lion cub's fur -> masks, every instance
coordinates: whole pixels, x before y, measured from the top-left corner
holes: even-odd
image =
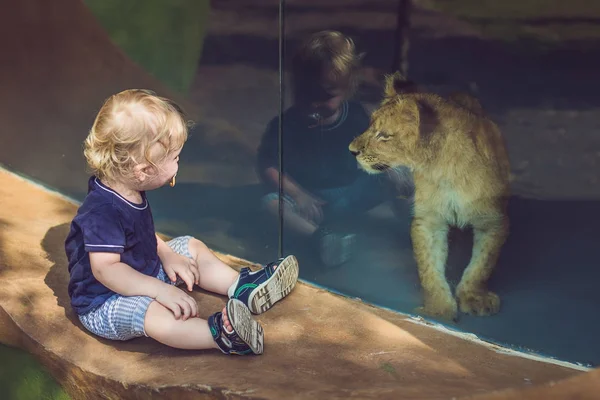
[[[496,124],[486,117],[477,99],[467,94],[457,94],[445,99],[435,94],[422,92],[405,81],[397,72],[386,79],[385,97],[371,118],[370,127],[350,144],[349,148],[365,171],[375,173],[400,166],[408,166],[413,172],[415,185],[414,206],[414,217],[411,228],[411,237],[424,295],[423,313],[455,320],[457,313],[457,304],[445,276],[445,267],[448,251],[448,234],[450,226],[473,227],[474,241],[472,257],[456,289],[456,297],[460,311],[477,315],[490,315],[498,312],[500,305],[499,296],[487,290],[487,283],[508,234],[509,221],[505,210],[509,194],[509,180],[510,168],[504,141]]]

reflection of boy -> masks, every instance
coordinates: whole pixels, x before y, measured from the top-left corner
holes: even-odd
[[[293,59],[292,71],[295,104],[283,114],[283,177],[285,216],[285,226],[302,235],[317,238],[323,260],[326,264],[339,264],[346,260],[354,235],[348,234],[334,234],[324,227],[330,221],[371,209],[385,200],[385,183],[380,176],[368,175],[358,169],[356,161],[348,149],[349,143],[368,128],[370,118],[360,103],[348,100],[354,92],[357,84],[356,78],[359,61],[352,40],[335,31],[323,31],[312,35],[300,48]],[[257,163],[260,175],[270,191],[263,199],[263,204],[272,215],[277,216],[279,203],[278,188],[279,179],[278,164],[278,118],[274,118],[269,124],[259,147]]]

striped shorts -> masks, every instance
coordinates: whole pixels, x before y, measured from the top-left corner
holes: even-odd
[[[135,296],[127,297],[116,294],[109,298],[99,307],[83,315],[79,315],[79,319],[85,328],[94,334],[101,337],[112,340],[119,340],[123,341],[147,335],[144,328],[145,315],[149,306],[153,299],[145,296]],[[190,236],[183,236],[172,239],[166,243],[172,250],[181,255],[191,258],[188,245],[191,238]],[[184,282],[178,277],[175,283],[170,280],[161,266],[156,277],[164,282],[177,285]]]

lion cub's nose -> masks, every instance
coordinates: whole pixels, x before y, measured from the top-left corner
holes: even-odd
[[[350,152],[353,156],[358,156],[360,153],[358,144],[356,138],[349,144],[348,148]]]

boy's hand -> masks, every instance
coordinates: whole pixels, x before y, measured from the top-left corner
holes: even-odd
[[[323,214],[322,207],[326,202],[313,195],[309,194],[305,192],[302,192],[294,199],[300,212],[305,218],[318,224],[323,220]]]
[[[165,272],[172,282],[176,282],[177,276],[179,276],[185,283],[189,291],[192,291],[194,284],[199,284],[199,272],[195,260],[189,258],[173,252],[162,260],[163,268]]]
[[[155,299],[159,303],[173,312],[176,319],[180,319],[182,316],[184,321],[191,317],[199,317],[197,303],[195,299],[188,295],[182,290],[167,283],[161,286],[161,289]]]

